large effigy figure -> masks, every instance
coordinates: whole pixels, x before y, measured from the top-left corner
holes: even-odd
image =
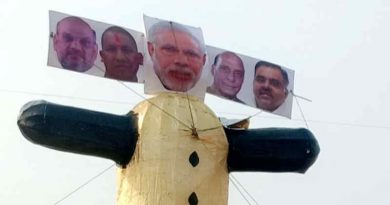
[[[26,104],[22,109],[17,123],[24,137],[34,143],[57,150],[101,157],[113,160],[118,165],[117,176],[117,205],[198,205],[227,205],[229,176],[230,172],[258,171],[281,172],[295,172],[304,173],[315,161],[319,152],[318,143],[310,131],[302,128],[294,129],[281,128],[249,129],[247,124],[237,124],[232,127],[224,127],[212,110],[196,97],[191,95],[191,89],[194,89],[201,76],[202,70],[206,60],[206,53],[204,44],[184,27],[172,22],[162,21],[149,28],[147,47],[153,64],[151,68],[155,71],[157,85],[161,84],[163,92],[138,104],[127,115],[116,115],[54,104],[44,101],[36,101]]]
[[[227,205],[228,193],[228,172],[242,171],[298,172],[303,173],[314,163],[319,152],[319,147],[316,140],[309,130],[301,128],[297,129],[277,128],[255,129],[237,129],[224,127],[212,111],[202,102],[196,98],[185,94],[169,93],[164,93],[140,103],[130,112],[126,115],[116,115],[58,105],[42,101],[36,101],[26,104],[22,109],[18,122],[21,131],[26,138],[34,143],[54,149],[82,154],[98,156],[114,160],[118,164],[117,179],[117,205],[145,205],[188,204],[192,205],[199,204]]]

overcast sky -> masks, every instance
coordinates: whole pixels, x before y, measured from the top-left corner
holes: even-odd
[[[22,136],[16,125],[17,116],[21,107],[30,100],[41,99],[66,105],[119,114],[125,114],[143,99],[132,92],[143,92],[143,85],[127,84],[132,90],[115,81],[75,73],[46,66],[49,34],[48,10],[53,10],[125,27],[144,32],[142,14],[175,21],[202,28],[206,44],[277,63],[295,70],[295,93],[313,100],[310,102],[299,100],[304,116],[294,102],[292,120],[263,113],[251,119],[251,128],[270,127],[308,127],[316,135],[321,147],[321,153],[316,163],[306,174],[232,173],[259,204],[344,205],[389,204],[390,174],[390,124],[388,118],[390,114],[390,59],[390,2],[383,0],[332,0],[326,1],[304,0],[289,1],[285,0],[273,1],[256,0],[250,1],[180,1],[166,0],[122,1],[118,0],[74,1],[37,1],[1,0],[0,5],[0,182],[0,204],[54,204],[88,180],[112,165],[109,160],[55,151],[32,144]],[[59,204],[115,204],[115,168],[113,167]],[[255,109],[221,100],[208,95],[205,102],[221,117],[242,118],[257,113]],[[248,203],[230,183],[229,205],[240,205]]]

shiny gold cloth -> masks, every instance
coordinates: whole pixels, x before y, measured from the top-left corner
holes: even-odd
[[[228,193],[228,177],[227,164],[228,142],[221,124],[213,112],[202,102],[195,97],[180,94],[164,93],[140,103],[133,110],[138,116],[139,137],[134,155],[125,169],[118,168],[118,186],[117,201],[118,205],[182,205],[189,204],[189,197],[194,194],[199,205],[227,205]],[[190,159],[192,154],[192,164]]]

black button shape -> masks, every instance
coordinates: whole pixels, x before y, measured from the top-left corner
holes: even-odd
[[[195,192],[192,192],[188,199],[189,204],[192,205],[197,205],[198,204],[198,200],[197,196]]]
[[[199,158],[197,153],[196,152],[195,150],[190,156],[189,159],[189,161],[193,167],[196,167],[199,163]]]

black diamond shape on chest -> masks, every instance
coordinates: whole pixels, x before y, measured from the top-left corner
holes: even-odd
[[[188,201],[190,205],[197,205],[198,204],[198,200],[197,196],[195,192],[191,192],[193,193],[189,196]]]
[[[199,159],[198,155],[196,151],[195,151],[190,155],[189,160],[189,161],[193,167],[196,167],[199,163]]]

